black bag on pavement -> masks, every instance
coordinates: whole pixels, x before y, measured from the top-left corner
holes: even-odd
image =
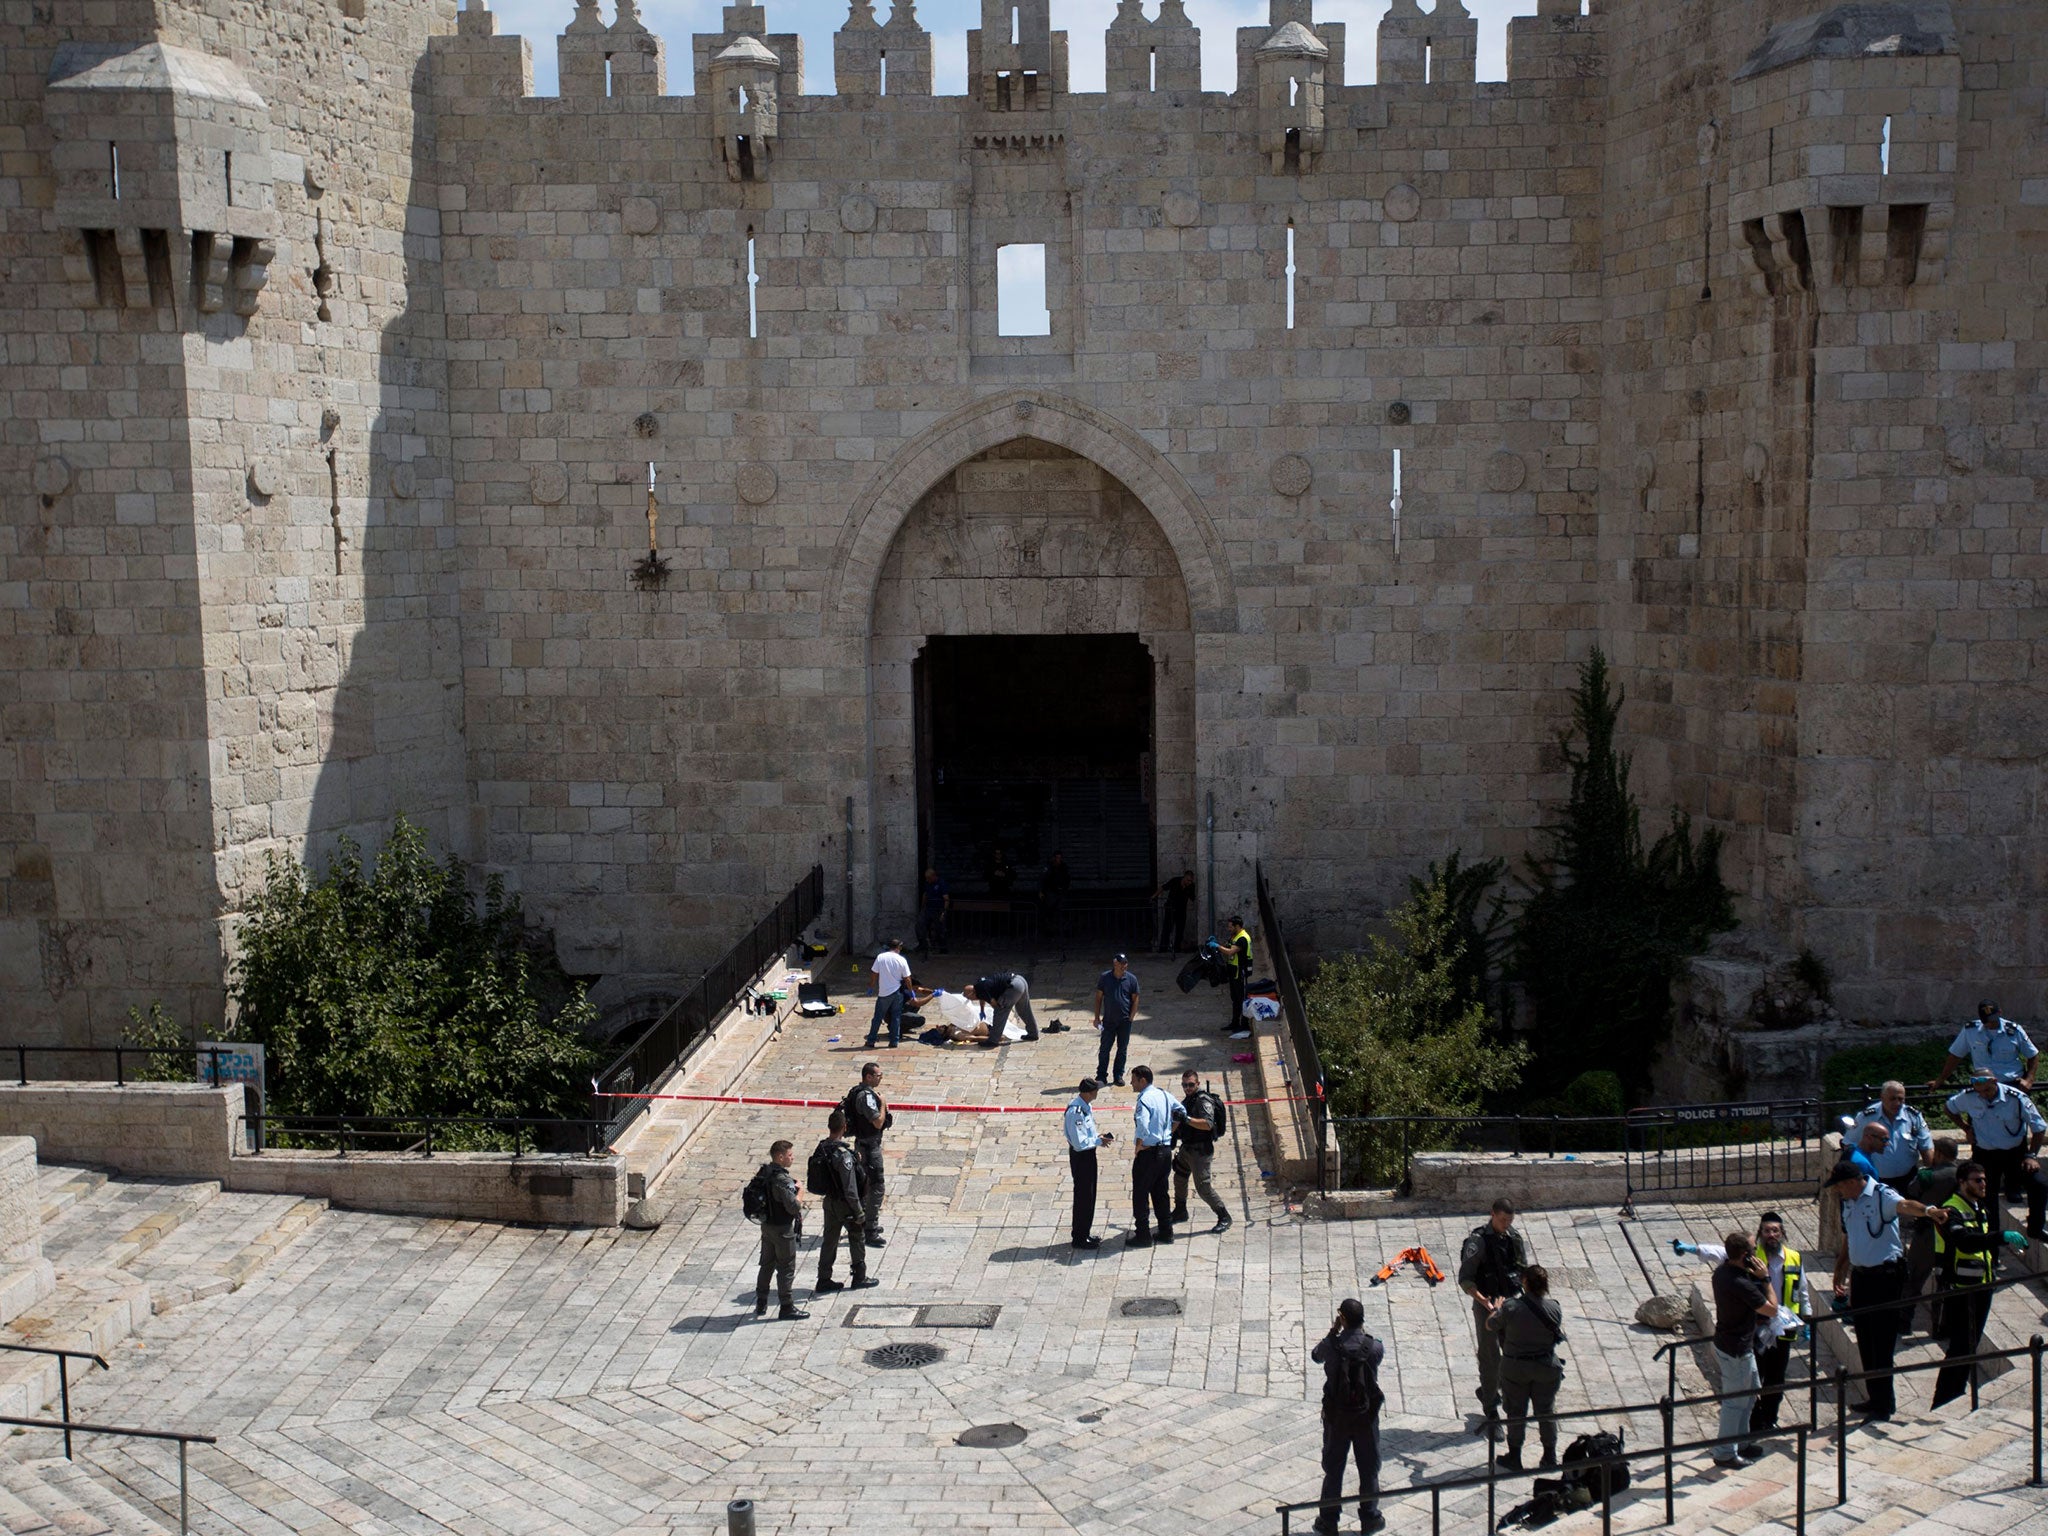
[[[1611,1432],[1600,1431],[1575,1438],[1562,1455],[1562,1478],[1567,1485],[1587,1488],[1595,1500],[1624,1491],[1631,1485],[1627,1463],[1606,1466],[1574,1466],[1596,1458],[1621,1455],[1625,1449],[1622,1435]]]

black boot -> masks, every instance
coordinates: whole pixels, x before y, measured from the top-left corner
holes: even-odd
[[[878,1279],[864,1274],[860,1274],[853,1277],[848,1288],[858,1290],[878,1287],[880,1283]]]
[[[754,1313],[756,1318],[764,1317],[767,1309],[767,1296],[758,1294],[755,1300]]]
[[[807,1319],[810,1315],[809,1311],[795,1307],[792,1303],[785,1303],[779,1308],[778,1319],[787,1321]]]

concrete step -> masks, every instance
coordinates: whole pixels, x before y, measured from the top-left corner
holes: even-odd
[[[158,1314],[213,1296],[238,1290],[326,1212],[327,1201],[288,1195],[223,1192],[209,1201],[201,1215],[170,1234],[157,1246],[130,1263],[129,1269],[149,1287]]]
[[[177,1523],[174,1509],[167,1525],[148,1515],[104,1484],[85,1460],[67,1462],[59,1456],[38,1456],[0,1465],[5,1474],[0,1485],[0,1526],[14,1536],[162,1536]],[[37,1437],[56,1443],[55,1434],[37,1431]]]
[[[67,1268],[127,1268],[208,1206],[222,1191],[214,1181],[172,1182],[150,1181],[113,1177],[75,1201],[42,1229],[43,1253],[61,1271]]]
[[[0,1330],[0,1341],[95,1352],[105,1359],[151,1315],[152,1301],[148,1287],[130,1273],[106,1270],[67,1270],[60,1273],[55,1291]],[[40,1417],[59,1400],[60,1377],[57,1358],[0,1351],[0,1415]],[[70,1376],[75,1384],[97,1368],[85,1361],[70,1362]]]
[[[42,1220],[46,1226],[53,1222],[79,1202],[96,1192],[108,1182],[110,1174],[95,1168],[61,1164],[43,1164],[38,1167],[37,1178]]]

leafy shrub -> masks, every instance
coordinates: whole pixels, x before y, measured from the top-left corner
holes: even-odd
[[[264,1043],[271,1113],[286,1116],[582,1117],[588,1114],[588,1085],[596,1054],[583,1042],[596,1013],[554,961],[551,942],[527,930],[519,905],[493,877],[478,908],[460,863],[435,861],[420,830],[401,816],[371,869],[365,869],[357,845],[344,838],[326,875],[316,880],[296,860],[271,857],[265,886],[248,908],[233,972],[239,1036]],[[466,1135],[436,1133],[437,1144],[495,1146],[501,1138],[479,1129]]]
[[[147,1017],[134,1007],[129,1008],[129,1027],[124,1031],[122,1045],[148,1052],[138,1060],[124,1056],[123,1073],[126,1080],[138,1082],[182,1082],[195,1080],[195,1038],[166,1014],[160,1002],[152,1001]]]
[[[1625,1092],[1640,1094],[1671,1024],[1673,984],[1685,959],[1700,952],[1713,934],[1734,926],[1732,898],[1719,873],[1720,833],[1712,828],[1695,837],[1684,814],[1674,809],[1668,831],[1646,848],[1637,804],[1627,785],[1631,759],[1614,744],[1623,695],[1610,687],[1606,657],[1597,647],[1582,668],[1574,703],[1574,730],[1559,737],[1570,775],[1570,796],[1560,819],[1544,829],[1545,849],[1525,860],[1528,895],[1516,918],[1513,940],[1514,970],[1534,1008],[1535,1080],[1555,1092],[1593,1062],[1618,1074]]]
[[[1909,1092],[1933,1078],[1940,1070],[1946,1057],[1946,1039],[1914,1043],[1857,1045],[1834,1052],[1822,1064],[1823,1096],[1830,1101],[1845,1100],[1858,1096],[1861,1090],[1895,1078],[1906,1085]]]
[[[1521,1045],[1501,1042],[1483,1003],[1460,995],[1459,977],[1470,975],[1469,939],[1461,925],[1458,900],[1443,870],[1433,874],[1390,919],[1399,943],[1375,935],[1367,952],[1325,960],[1303,998],[1328,1081],[1332,1113],[1340,1117],[1389,1115],[1475,1117],[1487,1094],[1513,1089],[1528,1055]],[[1339,1129],[1347,1181],[1382,1185],[1397,1182],[1403,1173],[1401,1131],[1352,1126]],[[1409,1127],[1407,1145],[1418,1150],[1459,1145],[1467,1130],[1453,1123]]]

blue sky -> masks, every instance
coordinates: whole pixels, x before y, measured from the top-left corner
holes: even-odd
[[[1185,0],[1186,13],[1202,31],[1205,89],[1230,90],[1234,83],[1234,29],[1265,22],[1266,0]],[[807,93],[831,91],[831,37],[846,17],[845,0],[767,0],[770,30],[799,32],[805,39]],[[501,32],[523,35],[533,48],[537,92],[556,93],[554,40],[575,12],[573,0],[491,0]],[[978,0],[918,0],[918,19],[934,35],[934,88],[941,94],[965,94],[965,30],[980,23]],[[1053,26],[1070,32],[1071,88],[1082,91],[1101,90],[1104,66],[1102,35],[1115,11],[1114,0],[1052,0]],[[719,31],[720,0],[639,0],[644,21],[669,42],[670,90],[681,95],[690,91],[688,39],[692,33]],[[1374,66],[1373,32],[1387,7],[1386,0],[1317,0],[1317,19],[1345,23],[1351,30],[1347,84],[1372,83]],[[1510,15],[1535,13],[1536,0],[1465,0],[1479,24],[1478,76],[1483,80],[1504,78],[1506,21]],[[888,18],[887,0],[875,0],[878,20]],[[604,18],[611,20],[613,0],[603,0]],[[1147,14],[1156,14],[1156,2],[1148,0]]]

